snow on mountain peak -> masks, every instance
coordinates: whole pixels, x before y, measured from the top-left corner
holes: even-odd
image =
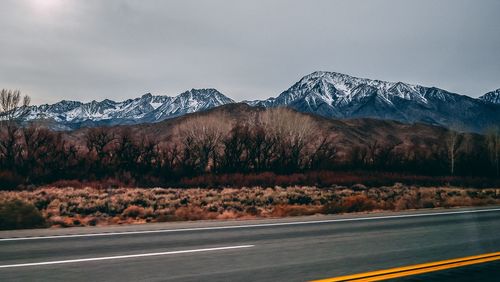
[[[478,98],[481,100],[495,104],[500,104],[500,87],[499,89],[489,92]]]
[[[279,95],[265,100],[243,101],[249,105],[267,107],[290,107],[302,112],[313,113],[327,117],[342,118],[350,118],[365,117],[397,120],[403,122],[422,122],[439,125],[467,124],[471,129],[479,131],[488,126],[500,123],[500,89],[485,94],[480,100],[456,94],[434,87],[427,87],[400,82],[392,82],[356,77],[336,72],[316,71],[305,76]],[[55,121],[63,127],[74,128],[85,126],[108,124],[128,124],[150,122],[155,122],[235,102],[212,87],[205,89],[191,89],[174,97],[157,95],[147,93],[138,98],[117,102],[111,100],[95,101],[84,103],[73,101],[63,101],[50,105],[31,106],[28,111],[18,111],[18,117],[25,120],[46,119]],[[489,102],[498,104],[492,106]]]
[[[325,105],[335,108],[330,110],[336,111],[346,105],[354,103],[367,98],[376,96],[387,103],[392,104],[394,99],[398,99],[412,100],[424,104],[428,102],[425,96],[425,88],[420,86],[399,82],[389,82],[356,77],[336,72],[317,71],[305,76],[287,90],[283,92],[276,98],[269,99],[262,101],[247,102],[252,105],[271,106],[276,105],[289,105],[295,103],[305,103],[312,107],[317,107],[321,105]]]
[[[147,93],[138,98],[117,102],[107,99],[100,101],[92,101],[87,103],[83,103],[74,101],[61,101],[52,105],[30,106],[28,113],[23,115],[24,120],[28,120],[46,119],[61,123],[68,124],[87,122],[131,123],[150,122],[156,122],[168,118],[178,116],[183,114],[211,108],[229,103],[235,103],[232,99],[228,98],[218,91],[214,89],[192,89],[181,94],[175,97],[165,96],[157,96]]]
[[[449,125],[466,123],[472,131],[478,130],[500,120],[499,108],[484,108],[482,103],[470,97],[456,94],[434,87],[427,87],[400,82],[390,82],[356,77],[336,72],[317,71],[303,77],[296,83],[276,97],[264,100],[246,101],[248,105],[267,107],[290,107],[302,112],[315,113],[326,117],[343,118],[351,118],[362,117],[390,119],[406,122],[422,122],[440,125]],[[498,93],[488,95],[490,101],[499,96]]]

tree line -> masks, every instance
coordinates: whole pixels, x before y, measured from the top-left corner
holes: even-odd
[[[498,129],[493,129],[484,136],[449,131],[438,143],[426,146],[418,143],[403,146],[398,142],[373,141],[341,150],[336,141],[313,117],[282,108],[263,111],[244,121],[235,121],[223,115],[193,116],[179,123],[168,140],[156,140],[151,136],[139,136],[130,127],[108,128],[90,128],[85,131],[82,142],[74,142],[65,137],[64,132],[58,132],[36,125],[20,125],[13,113],[15,109],[23,109],[29,105],[29,98],[22,98],[19,91],[2,90],[0,94],[2,117],[0,133],[0,185],[4,187],[22,184],[46,184],[60,180],[96,181],[107,179],[118,179],[126,184],[147,186],[162,185],[175,185],[179,179],[203,175],[244,174],[271,172],[282,175],[312,171],[373,171],[407,173],[419,175],[451,175],[493,177],[499,177],[500,134]]]

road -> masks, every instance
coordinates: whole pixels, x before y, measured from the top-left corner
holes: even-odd
[[[7,231],[0,232],[0,281],[268,281],[306,281],[448,259],[500,251],[500,207],[489,207],[478,209],[456,209],[329,216],[318,216],[268,220],[191,222],[109,227]],[[463,278],[482,269],[473,266],[468,273],[466,268],[456,272]],[[498,277],[498,262],[494,268],[482,267],[490,272],[487,277]],[[426,274],[425,281],[433,280],[431,274]]]

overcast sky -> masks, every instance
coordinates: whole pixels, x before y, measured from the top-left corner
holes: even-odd
[[[259,99],[277,95],[307,74],[317,70],[335,71],[362,77],[393,81],[401,81],[443,88],[450,91],[475,97],[500,87],[500,1],[476,0],[463,1],[457,0],[318,1],[226,0],[222,1],[107,0],[1,0],[0,17],[0,88],[20,89],[31,96],[35,104],[56,102],[63,99],[84,101],[109,99],[120,100],[139,96],[145,93],[176,95],[187,89],[213,87],[235,100]]]

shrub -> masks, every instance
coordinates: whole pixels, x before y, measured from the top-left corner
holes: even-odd
[[[297,204],[298,205],[306,205],[311,204],[312,200],[312,199],[310,196],[306,195],[297,195],[291,194],[288,199],[288,203],[291,205]]]
[[[65,188],[69,187],[74,188],[83,188],[85,185],[81,181],[77,180],[57,180],[59,181],[52,182],[50,186],[52,187],[61,188]]]
[[[11,201],[0,202],[0,230],[15,229],[22,229],[43,227],[47,226],[45,220],[39,210],[33,205],[20,200],[11,200]]]
[[[129,217],[136,218],[140,217],[144,217],[146,212],[144,208],[140,206],[132,205],[128,207],[123,211],[122,216],[126,218]]]
[[[23,183],[23,178],[18,175],[12,172],[8,171],[0,171],[0,190],[7,190],[14,189]]]
[[[312,215],[319,213],[322,211],[320,207],[303,205],[278,205],[272,210],[271,215],[275,217],[297,216],[301,216]]]
[[[353,196],[349,196],[342,200],[341,207],[343,211],[348,212],[355,212],[370,211],[374,209],[376,205],[376,203],[375,202],[364,195],[355,195]]]
[[[207,212],[202,209],[198,207],[193,207],[190,206],[186,207],[182,207],[178,208],[175,212],[175,219],[178,220],[197,220],[210,219],[214,219],[216,218],[218,214],[214,213]]]
[[[151,189],[129,188],[120,188],[109,190],[88,187],[79,189],[67,188],[41,188],[28,191],[0,191],[0,202],[3,212],[11,219],[16,218],[10,212],[17,209],[1,202],[25,201],[31,204],[45,216],[48,224],[61,227],[136,223],[187,220],[219,219],[292,216],[309,215],[317,213],[329,214],[378,210],[400,210],[424,208],[500,204],[500,189],[465,189],[453,187],[421,187],[402,184],[378,187],[364,187],[352,185],[346,186],[334,186],[323,188],[302,186],[265,188],[259,187],[211,189],[195,189],[159,188]]]
[[[87,219],[87,225],[92,226],[96,226],[98,222],[98,219],[95,217],[91,217]]]
[[[73,221],[70,219],[65,217],[57,216],[53,216],[51,217],[50,217],[49,221],[52,226],[66,227],[70,227],[73,226]]]
[[[257,208],[254,206],[250,206],[245,209],[245,214],[247,214],[253,216],[259,216],[261,213],[261,211]]]

